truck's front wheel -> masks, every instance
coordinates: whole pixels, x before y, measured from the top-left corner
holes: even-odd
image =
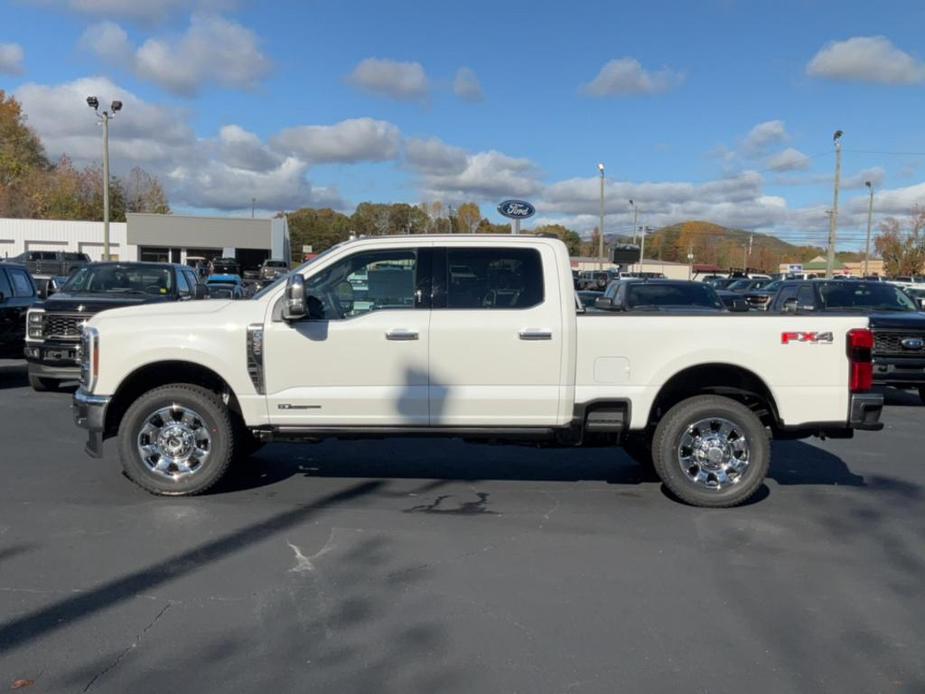
[[[755,414],[743,404],[726,397],[708,395],[689,398],[674,406],[660,421],[654,435],[652,449],[656,472],[671,492],[682,500],[693,505],[707,507],[729,507],[744,503],[759,489],[767,473],[770,457],[769,439],[764,426]]]
[[[126,411],[119,429],[119,450],[124,471],[129,478],[151,493],[162,495],[193,495],[202,493],[214,485],[225,474],[233,458],[235,441],[235,427],[220,396],[202,387],[186,384],[172,384],[149,391],[136,400]]]

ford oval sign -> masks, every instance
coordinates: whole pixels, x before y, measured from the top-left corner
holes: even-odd
[[[535,214],[535,208],[531,203],[520,200],[506,200],[499,204],[497,209],[500,214],[511,219],[527,219]]]
[[[901,339],[901,344],[902,348],[908,350],[921,351],[925,346],[925,339],[913,337]]]

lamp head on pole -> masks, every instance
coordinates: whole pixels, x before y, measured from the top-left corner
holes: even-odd
[[[872,191],[872,185],[870,181],[865,181],[865,186]]]
[[[111,109],[113,113],[115,113],[121,110],[123,105],[121,101],[118,100],[114,100],[111,104]]]
[[[599,163],[598,166],[598,168],[602,176],[604,175],[605,167],[603,163]]]
[[[85,99],[89,107],[95,110],[98,109],[99,103],[98,98],[94,96],[90,96]]]
[[[841,130],[836,130],[833,136],[833,142],[838,143],[840,139],[843,135],[843,131]]]

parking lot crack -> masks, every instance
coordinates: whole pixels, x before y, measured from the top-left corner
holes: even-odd
[[[153,628],[156,624],[170,608],[172,603],[168,602],[163,607],[149,624],[142,629],[135,637],[130,645],[121,651],[109,665],[99,672],[95,674],[83,689],[83,693],[89,691],[96,681],[114,669],[129,652],[138,646],[141,640],[148,631]]]

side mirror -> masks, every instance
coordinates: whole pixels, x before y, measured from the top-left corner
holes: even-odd
[[[614,310],[614,306],[612,298],[608,297],[600,297],[595,300],[594,306],[599,309],[606,310]]]
[[[308,310],[305,291],[304,278],[300,273],[292,273],[287,280],[284,296],[284,301],[282,309],[282,318],[287,321],[293,321],[300,320],[306,317]]]
[[[733,312],[747,312],[751,309],[747,301],[743,299],[734,299],[732,303],[732,307],[729,309]]]
[[[782,312],[787,313],[796,313],[798,306],[798,301],[796,297],[792,297],[784,300],[782,307]]]

